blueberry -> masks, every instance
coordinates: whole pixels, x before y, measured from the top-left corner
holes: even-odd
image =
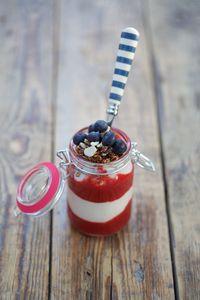
[[[103,120],[99,120],[95,122],[94,125],[94,131],[96,131],[103,132],[107,130],[108,126],[107,122]]]
[[[123,154],[127,149],[127,147],[124,141],[120,139],[118,139],[118,141],[117,139],[113,145],[113,152],[116,154]]]
[[[94,124],[92,124],[88,127],[88,132],[91,133],[89,132],[95,131],[94,128]]]
[[[84,141],[84,139],[88,137],[87,136],[86,134],[82,132],[80,132],[76,133],[73,137],[73,140],[74,144],[79,145],[79,143]]]
[[[99,132],[95,132],[93,131],[89,133],[87,137],[88,141],[93,142],[100,141],[101,136]]]
[[[115,134],[111,131],[108,132],[103,136],[102,140],[102,144],[105,146],[111,146],[115,143],[116,137],[115,139]]]

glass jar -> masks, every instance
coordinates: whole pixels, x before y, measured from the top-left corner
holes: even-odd
[[[131,209],[131,202],[133,190],[133,186],[134,164],[131,159],[131,142],[127,135],[119,129],[115,129],[115,134],[125,141],[127,146],[127,150],[119,160],[107,163],[95,163],[87,161],[77,155],[74,146],[73,141],[70,142],[69,151],[71,162],[74,167],[68,178],[68,214],[72,224],[74,226],[80,231],[89,235],[109,235],[118,231],[127,224],[130,217]]]
[[[23,178],[18,188],[16,201],[17,205],[15,212],[16,216],[20,213],[36,216],[43,215],[53,208],[55,204],[59,199],[65,185],[65,181],[67,181],[68,189],[67,193],[68,209],[68,215],[73,226],[83,233],[88,235],[103,236],[114,234],[126,225],[130,218],[132,201],[134,169],[134,163],[143,168],[153,171],[154,169],[153,163],[136,149],[137,144],[130,141],[129,137],[121,130],[113,128],[116,135],[125,141],[127,149],[123,156],[117,160],[107,163],[94,163],[86,160],[77,154],[72,140],[70,141],[69,148],[57,152],[57,155],[61,160],[58,167],[52,163],[48,162],[41,163],[32,168]],[[81,131],[87,130],[87,128],[83,128]]]

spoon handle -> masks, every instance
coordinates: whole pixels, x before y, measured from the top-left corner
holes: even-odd
[[[135,28],[128,27],[122,31],[118,50],[113,77],[112,83],[107,112],[107,121],[111,124],[115,116],[117,115],[119,106],[121,102],[128,77],[132,64],[137,46],[139,39],[139,33]]]

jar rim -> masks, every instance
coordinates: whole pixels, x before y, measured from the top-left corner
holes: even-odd
[[[116,160],[111,162],[101,163],[92,162],[88,161],[77,155],[74,145],[72,137],[69,144],[69,152],[71,159],[72,163],[74,164],[76,168],[78,168],[81,172],[86,173],[99,175],[112,174],[116,173],[129,162],[130,158],[131,150],[131,141],[127,134],[120,129],[113,127],[112,126],[113,131],[117,133],[123,138],[127,145],[127,148],[125,152],[120,158]],[[81,129],[77,132],[81,132],[87,129],[89,127],[85,127]],[[106,168],[105,169],[105,172],[103,172],[102,167]],[[98,169],[102,171],[97,172]]]

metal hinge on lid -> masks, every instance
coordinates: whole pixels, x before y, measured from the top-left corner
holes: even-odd
[[[68,149],[64,149],[66,150],[61,150],[56,153],[58,158],[62,161],[59,164],[59,169],[60,169],[62,173],[62,177],[64,180],[68,178],[70,174],[69,169],[70,164],[71,166],[71,161]]]
[[[155,167],[153,163],[149,158],[144,155],[138,150],[136,149],[137,145],[136,141],[131,143],[132,147],[132,152],[131,150],[132,158],[133,160],[136,165],[140,166],[140,167],[149,171],[155,171]]]

